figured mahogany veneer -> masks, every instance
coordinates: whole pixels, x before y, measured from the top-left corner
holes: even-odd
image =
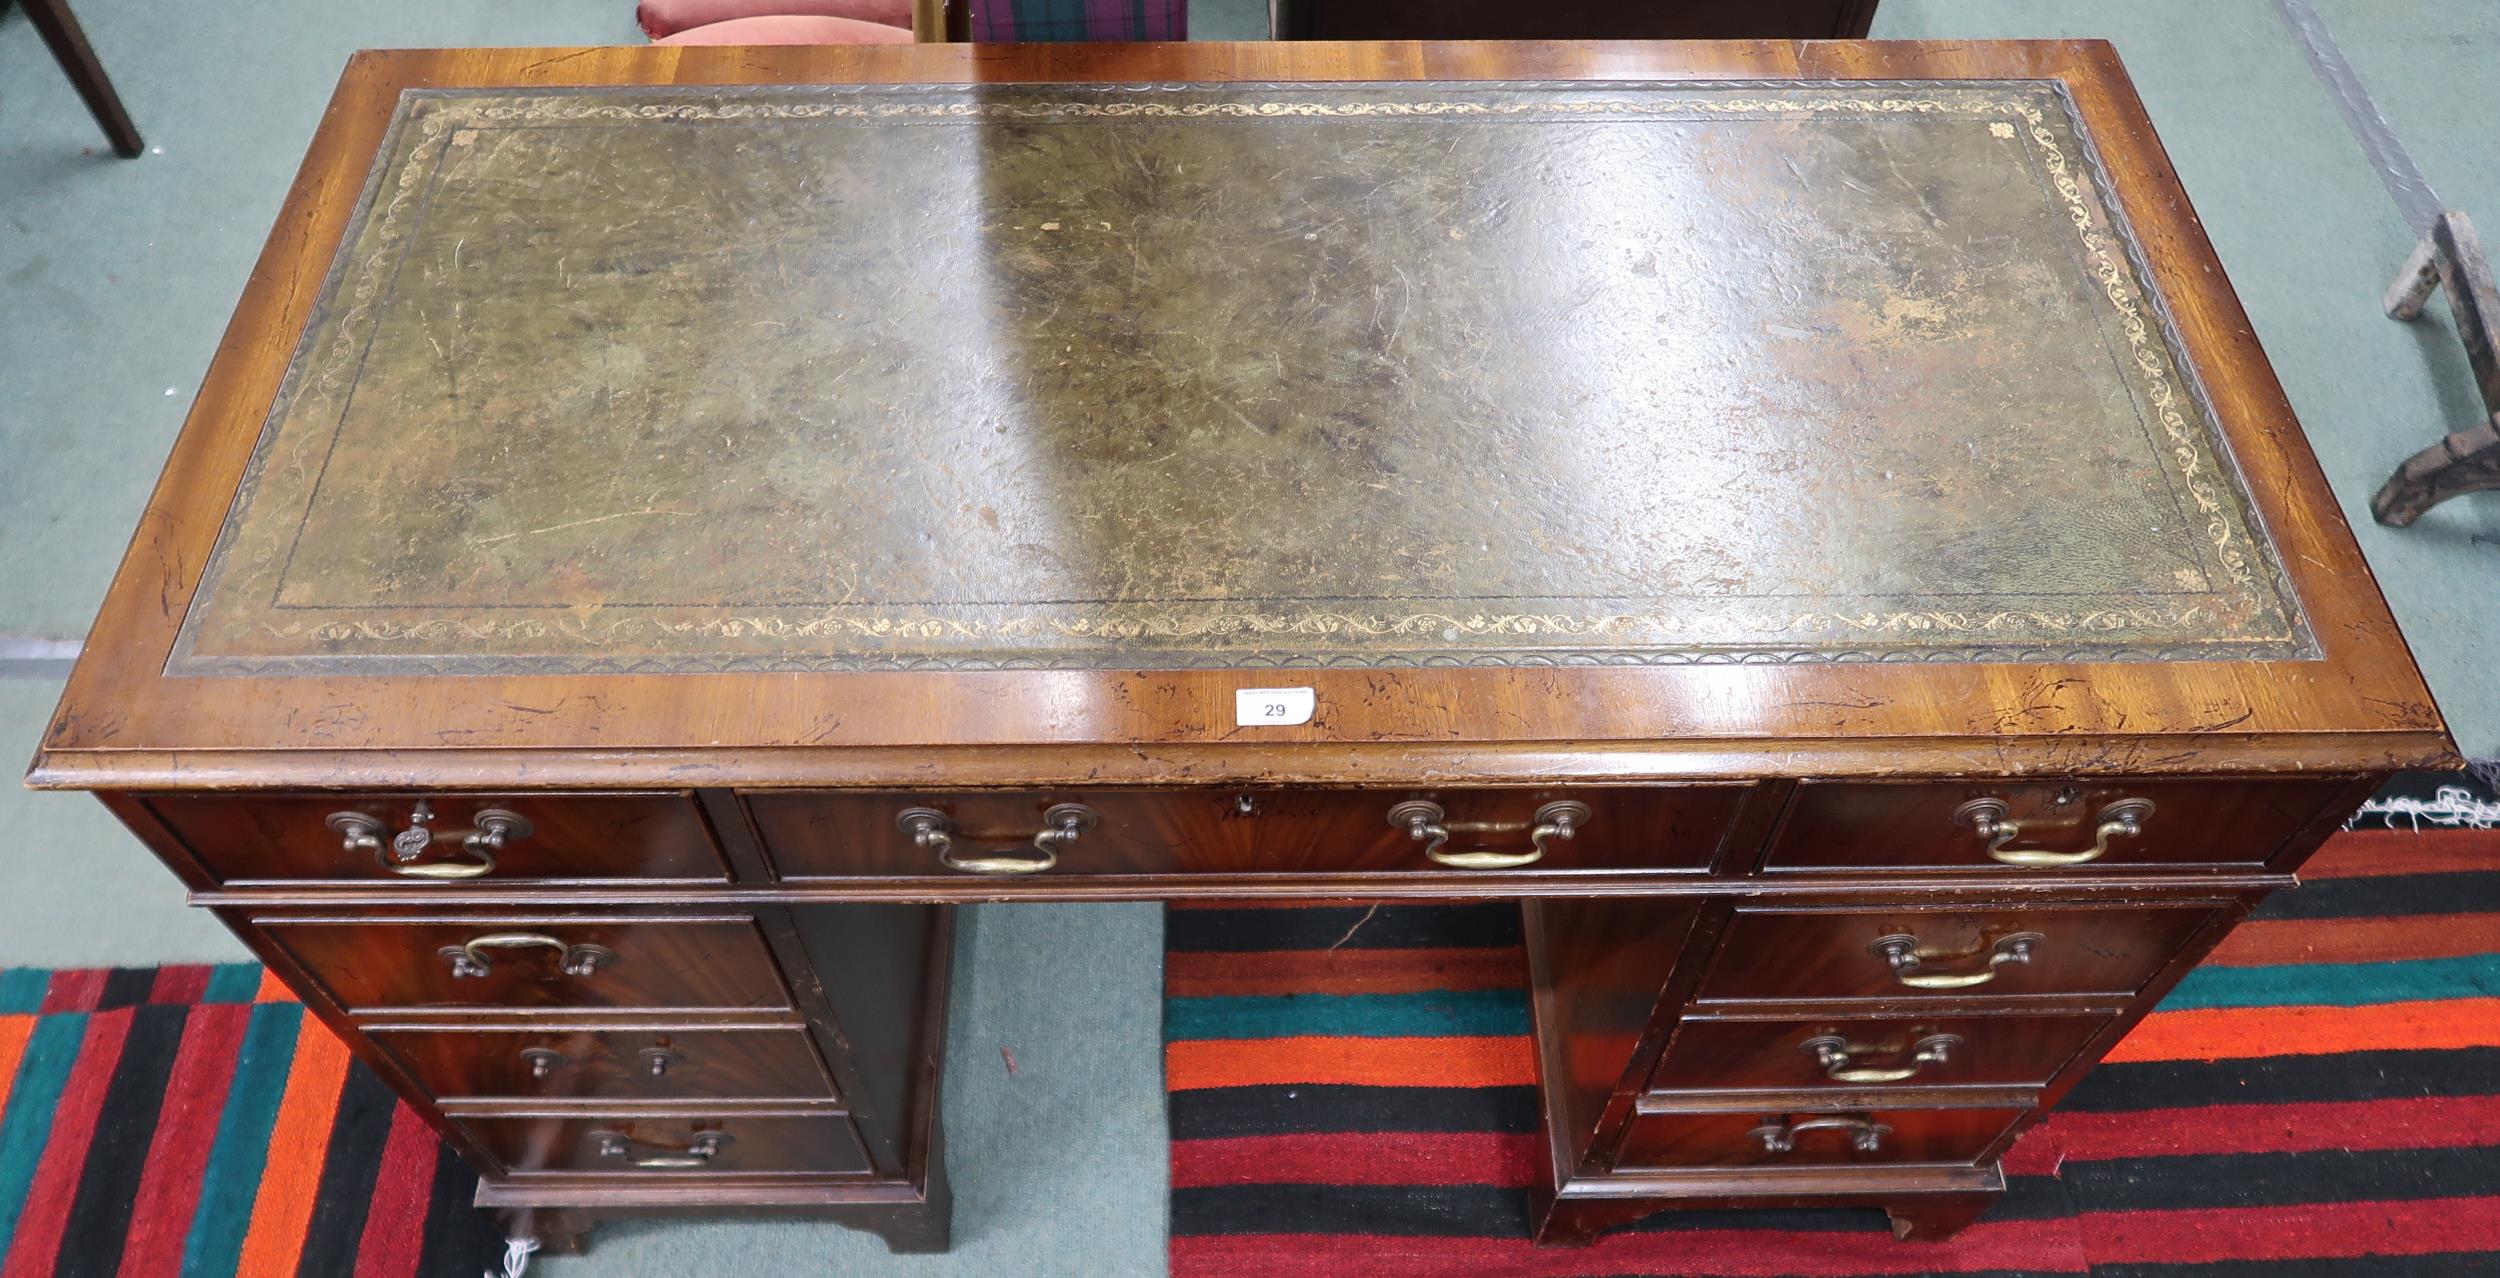
[[[1693,1167],[1796,1167],[1880,1164],[1977,1164],[2026,1114],[2023,1108],[1883,1108],[1844,1110],[1766,1108],[1728,1113],[1642,1112],[1631,1124],[1616,1165],[1627,1170]]]
[[[632,1114],[463,1117],[452,1120],[489,1152],[503,1173],[524,1177],[548,1172],[640,1178],[782,1173],[865,1175],[874,1170],[848,1119],[842,1115],[761,1111],[719,1115],[660,1115]]]
[[[837,1099],[834,1085],[802,1024],[753,1029],[506,1026],[466,1024],[454,1027],[372,1025],[365,1032],[438,1100],[460,1102],[667,1101],[695,1095],[724,1099]]]
[[[484,914],[385,921],[265,915],[252,921],[351,1011],[437,1009],[563,1008],[756,1010],[791,1007],[785,984],[753,920]]]
[[[1867,1205],[1911,1239],[1950,1235],[2003,1192],[1999,1157],[2394,770],[2453,763],[2445,729],[2126,75],[2106,44],[1828,41],[531,49],[362,53],[349,63],[48,729],[29,783],[91,790],[481,1173],[477,1202],[554,1248],[604,1214],[807,1212],[880,1231],[900,1251],[945,1247],[949,1201],[937,1121],[954,905],[988,900],[1502,898],[1522,901],[1546,1142],[1528,1212],[1539,1241],[1571,1244],[1665,1207]],[[1236,693],[1308,688],[1308,723],[1239,722]]]
[[[1720,955],[1701,982],[1701,1000],[1806,1000],[1983,996],[2098,995],[2126,998],[2138,992],[2196,930],[2212,921],[2227,903],[2091,903],[2052,901],[1979,909],[1907,903],[1883,909],[1740,907],[1729,924]],[[1916,959],[1907,967],[1889,958],[1896,948]]]
[[[1955,785],[1810,781],[1801,785],[1773,840],[1764,868],[1773,871],[1849,871],[1873,868],[1980,870],[2008,868],[1998,857],[2037,854],[2062,860],[2105,849],[2074,866],[2087,872],[2164,867],[2216,866],[2255,871],[2338,797],[2335,784],[2253,778],[2201,781],[2096,778],[2087,781],[1973,782]],[[2017,831],[1995,839],[1974,831],[1973,814],[1979,804],[1992,804]],[[2107,814],[2122,813],[2143,804],[2139,833],[2098,837]]]
[[[492,855],[492,876],[498,883],[642,880],[722,883],[729,874],[692,794],[682,793],[572,795],[547,793],[407,795],[341,794],[152,794],[133,796],[219,884],[343,882],[367,884],[409,880],[423,870],[483,865],[456,835],[479,829],[479,813],[507,813],[524,821]],[[409,829],[419,805],[432,814],[430,840],[408,857],[346,850],[338,816],[351,813],[370,819],[386,844],[391,834]]]
[[[1705,1015],[1688,1016],[1677,1025],[1647,1086],[1652,1093],[1733,1088],[1835,1089],[1895,1085],[2044,1087],[2109,1024],[2110,1014],[1975,1015],[1949,1013],[1929,1016],[1838,1015],[1811,1019],[1720,1019]]]
[[[1707,871],[1728,833],[1748,787],[1725,786],[1357,791],[1238,789],[1195,791],[1066,790],[1014,793],[751,792],[743,798],[779,878],[790,881],[855,877],[951,875],[934,848],[918,845],[896,818],[915,809],[943,814],[958,858],[993,856],[1034,859],[1033,839],[1054,806],[1079,801],[1100,820],[1058,848],[1052,875],[1371,873],[1438,872],[1425,843],[1386,818],[1401,803],[1427,802],[1440,809],[1450,836],[1443,855],[1528,853],[1536,814],[1553,803],[1579,803],[1588,810],[1570,838],[1549,838],[1535,870]]]

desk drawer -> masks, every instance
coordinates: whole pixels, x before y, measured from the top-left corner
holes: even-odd
[[[696,1029],[503,1028],[402,1026],[368,1028],[369,1038],[400,1063],[436,1097],[449,1100],[512,1100],[835,1099],[833,1084],[804,1028]]]
[[[1658,870],[1707,871],[1748,788],[1740,784],[1667,787],[1339,791],[1300,790],[1106,791],[948,793],[752,792],[742,796],[780,876],[785,879],[993,875],[1251,874],[1344,871]]]
[[[1834,1111],[1642,1112],[1633,1119],[1615,1160],[1617,1169],[1664,1169],[1692,1167],[1889,1165],[1897,1164],[1972,1165],[1988,1154],[2029,1111],[2005,1108]]]
[[[371,920],[263,916],[252,920],[351,1011],[402,1009],[534,1010],[548,1008],[784,1009],[791,1005],[780,975],[751,917],[679,918],[482,915]]]
[[[1890,783],[1870,782],[1807,782],[1800,785],[1776,833],[1764,867],[1773,871],[1847,870],[1857,868],[2006,871],[2199,865],[2248,870],[2260,867],[2344,788],[2341,780],[2253,780]]]
[[[728,872],[694,798],[686,793],[392,795],[300,793],[164,794],[136,796],[220,883],[529,882],[588,880],[726,881]]]
[[[1966,1085],[2043,1086],[2109,1023],[2109,1016],[2091,1014],[2058,1016],[2025,1015],[1754,1020],[1687,1019],[1678,1025],[1648,1085],[1652,1091],[1763,1088]]]
[[[2187,905],[2048,903],[2024,907],[1739,908],[1715,953],[1698,997],[1706,1000],[1861,999],[1927,996],[2134,995],[2204,925],[2226,908],[2208,901]]]
[[[870,1173],[872,1165],[847,1115],[821,1112],[751,1115],[464,1116],[453,1118],[512,1175],[716,1176],[743,1173]]]

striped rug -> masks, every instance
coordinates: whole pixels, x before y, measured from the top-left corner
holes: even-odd
[[[412,1278],[476,1274],[502,1256],[503,1244],[487,1219],[468,1205],[476,1178],[411,1111],[256,964],[0,972],[0,1278],[291,1278]]]
[[[1166,1045],[1171,1135],[1172,1273],[1178,1278],[1362,1274],[1363,1278],[1470,1276],[2088,1274],[2112,1278],[2287,1278],[2500,1275],[2500,831],[2385,828],[2340,833],[2305,871],[2306,887],[2274,896],[2008,1158],[2009,1194],[1983,1221],[1945,1244],[1896,1244],[1873,1211],[1668,1212],[1579,1250],[1531,1249],[1524,1192],[1539,1147],[1517,910],[1512,906],[1172,907],[1167,914]],[[2494,815],[2488,792],[2455,785],[2444,810]],[[2439,804],[2385,795],[2401,828]]]

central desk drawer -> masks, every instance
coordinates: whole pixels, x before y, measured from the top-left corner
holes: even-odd
[[[790,999],[764,940],[750,916],[679,918],[479,915],[361,920],[263,915],[252,920],[351,1012],[399,1009],[530,1010],[550,1008],[785,1009]]]
[[[744,1173],[869,1173],[873,1168],[849,1118],[837,1112],[726,1115],[465,1116],[452,1119],[512,1175],[577,1174],[710,1176]]]
[[[1056,874],[1290,873],[1532,869],[1707,871],[1749,787],[1731,784],[1663,787],[1340,791],[1286,790],[943,792],[750,792],[742,796],[781,879],[866,877]]]
[[[1729,925],[1700,987],[1699,998],[1710,1001],[1860,999],[1950,995],[1990,996],[2077,995],[2132,996],[2224,907],[2213,903],[2163,904],[2046,902],[2018,907],[1920,907],[1868,908],[1741,907]]]
[[[439,1098],[449,1100],[508,1100],[833,1099],[837,1094],[806,1030],[797,1026],[752,1029],[384,1026],[368,1028],[368,1036]]]

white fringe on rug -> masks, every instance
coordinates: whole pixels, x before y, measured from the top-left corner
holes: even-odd
[[[540,1249],[540,1244],[535,1237],[520,1237],[508,1240],[500,1273],[490,1270],[484,1273],[483,1278],[522,1278],[528,1268],[530,1256]]]
[[[2423,827],[2489,829],[2500,827],[2500,802],[2482,799],[2463,786],[2440,786],[2430,800],[2409,796],[2373,798],[2363,804],[2347,827],[2365,818],[2379,817],[2391,828],[2404,825],[2417,830]]]

